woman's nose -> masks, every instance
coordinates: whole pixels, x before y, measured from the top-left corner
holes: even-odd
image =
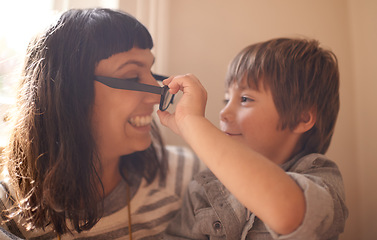
[[[148,92],[144,93],[147,95],[145,99],[148,103],[158,104],[160,103],[161,95],[152,93],[146,93]],[[143,83],[145,84],[157,86],[160,86],[157,81],[153,76],[154,75],[150,74]]]
[[[146,77],[144,81],[142,82],[145,84],[157,86],[160,86],[159,82],[156,80],[152,73],[149,73]]]

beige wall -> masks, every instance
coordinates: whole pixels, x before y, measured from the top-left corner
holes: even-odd
[[[240,49],[249,44],[278,36],[305,36],[315,38],[321,41],[325,47],[332,49],[339,58],[341,77],[341,107],[333,141],[328,154],[339,166],[343,174],[350,214],[346,227],[345,233],[341,235],[341,240],[374,239],[377,234],[377,217],[376,203],[377,194],[372,186],[377,183],[377,178],[374,173],[377,168],[376,149],[377,95],[373,93],[377,88],[376,77],[377,49],[376,44],[377,2],[373,0],[317,0],[313,1],[291,0],[280,1],[272,0],[190,0],[160,0],[157,4],[160,8],[154,14],[159,24],[145,16],[150,12],[138,13],[138,17],[151,29],[156,40],[156,71],[167,74],[194,73],[201,79],[209,94],[207,109],[207,117],[218,126],[218,113],[222,106],[223,92],[223,81],[228,63]],[[185,144],[168,130],[164,129],[164,133],[168,143],[177,144]]]
[[[357,177],[360,196],[359,200],[360,220],[361,229],[364,239],[376,239],[377,231],[377,193],[376,189],[377,177],[376,177],[377,163],[377,96],[375,92],[377,88],[377,49],[376,45],[377,41],[377,2],[374,0],[360,0],[358,1],[348,0],[349,8],[351,37],[352,45],[352,55],[353,83],[356,108],[354,113],[356,121],[356,138],[354,142],[357,154],[358,174],[353,175],[349,175],[345,177],[351,179]]]
[[[136,16],[149,28],[155,39],[155,53],[156,57],[155,72],[169,74],[194,73],[201,79],[209,94],[207,109],[207,117],[218,126],[218,113],[222,107],[223,91],[223,81],[228,63],[240,49],[251,43],[281,36],[306,36],[316,38],[335,52],[339,60],[341,76],[341,107],[334,137],[328,155],[337,162],[343,174],[350,213],[345,233],[341,235],[341,240],[373,240],[377,234],[377,192],[374,187],[377,183],[376,171],[377,167],[377,96],[377,66],[377,0],[209,0],[63,0],[55,0],[55,8],[59,10],[77,7],[93,7],[97,6],[112,7],[118,6]],[[185,144],[182,140],[173,135],[169,130],[162,129],[167,142],[173,144]]]

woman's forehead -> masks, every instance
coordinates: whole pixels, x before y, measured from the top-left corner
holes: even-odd
[[[96,68],[96,72],[100,72],[106,69],[106,71],[116,72],[130,65],[135,65],[141,67],[150,67],[154,64],[155,58],[150,49],[131,48],[131,50],[124,52],[114,54],[108,58],[102,60],[97,64]]]

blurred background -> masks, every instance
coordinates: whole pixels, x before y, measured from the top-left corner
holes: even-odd
[[[324,47],[332,50],[338,57],[340,68],[341,84],[340,88],[341,100],[341,107],[333,140],[327,155],[339,165],[343,175],[346,192],[347,202],[350,212],[345,231],[341,236],[340,240],[375,240],[377,235],[377,145],[377,45],[377,0],[371,0],[183,0],[11,0],[0,0],[0,146],[6,143],[7,126],[4,117],[8,107],[13,101],[12,89],[17,78],[19,67],[22,63],[26,45],[32,35],[45,27],[63,11],[72,8],[105,7],[122,10],[131,13],[148,27],[155,41],[154,53],[157,59],[153,71],[160,74],[174,75],[192,72],[201,80],[208,91],[207,117],[218,127],[218,114],[223,105],[223,82],[229,61],[244,47],[250,44],[276,37],[306,37],[318,39]],[[186,145],[181,139],[165,128],[161,127],[167,144]]]

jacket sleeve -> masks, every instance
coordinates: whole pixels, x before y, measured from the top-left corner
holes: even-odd
[[[303,191],[306,203],[306,210],[303,222],[295,231],[287,235],[279,235],[275,233],[270,229],[269,230],[274,239],[322,239],[338,239],[339,234],[344,231],[345,222],[348,215],[348,211],[345,202],[345,196],[343,182],[341,174],[336,164],[328,159],[324,156],[319,154],[312,154],[307,156],[295,166],[286,173],[300,186]]]

